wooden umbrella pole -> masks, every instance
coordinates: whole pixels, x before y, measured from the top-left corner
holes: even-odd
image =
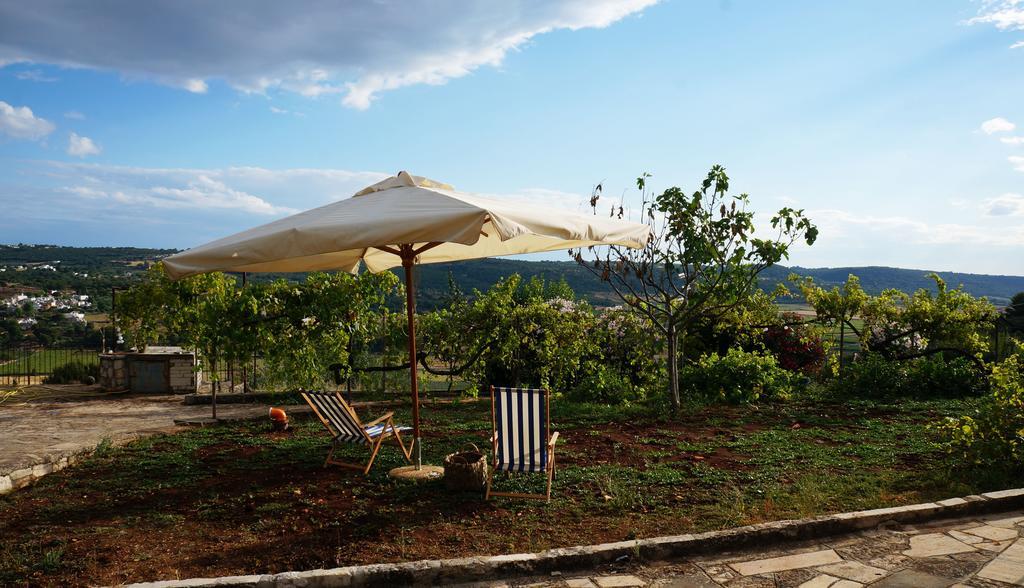
[[[418,385],[415,326],[415,296],[412,269],[416,254],[411,245],[402,245],[401,250],[402,265],[405,273],[407,314],[408,326],[408,343],[410,367],[410,382],[411,388],[413,423],[413,431],[416,459],[415,465],[416,469],[420,469],[422,462],[421,448]]]

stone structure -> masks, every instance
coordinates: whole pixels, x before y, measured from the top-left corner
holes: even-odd
[[[108,353],[100,355],[99,364],[99,383],[103,390],[108,391],[128,390],[128,377],[126,355],[122,353]]]
[[[144,393],[160,393],[187,394],[197,392],[201,382],[201,372],[196,371],[196,358],[194,353],[181,351],[178,347],[154,350],[150,349],[143,353],[112,353],[100,355],[100,375],[99,382],[104,391],[128,391]]]

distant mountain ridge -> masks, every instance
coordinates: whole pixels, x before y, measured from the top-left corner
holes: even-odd
[[[979,274],[897,268],[882,266],[843,267],[833,268],[805,268],[798,266],[787,267],[777,266],[764,271],[763,278],[774,282],[787,279],[789,272],[811,277],[821,285],[842,285],[851,274],[859,277],[862,287],[870,293],[876,294],[887,288],[893,288],[908,292],[912,292],[924,287],[934,291],[934,284],[928,276],[934,273],[944,280],[950,288],[954,288],[963,285],[965,290],[975,296],[984,296],[997,305],[1006,304],[1014,294],[1024,291],[1024,276]]]
[[[618,304],[614,293],[587,270],[572,261],[532,261],[504,258],[496,258],[453,263],[418,266],[415,273],[420,294],[420,305],[425,309],[431,308],[446,290],[449,271],[463,290],[468,293],[475,289],[485,290],[504,277],[516,273],[528,278],[535,275],[542,275],[549,279],[564,279],[580,295],[599,305]],[[92,272],[117,271],[121,276],[129,269],[134,273],[143,270],[148,263],[175,252],[175,250],[125,247],[74,247],[18,244],[14,245],[0,245],[0,266],[8,266],[57,261],[61,269]],[[857,275],[866,291],[875,295],[888,287],[910,292],[923,288],[934,288],[927,276],[931,271],[877,266],[822,268],[775,266],[762,273],[761,286],[769,290],[793,273],[810,277],[823,286],[842,285],[850,274]],[[1024,276],[979,274],[952,272],[935,272],[952,287],[961,285],[974,296],[984,296],[997,305],[1005,304],[1015,293],[1024,291]],[[0,282],[17,282],[25,273],[8,271],[0,274]],[[267,278],[252,276],[257,280]]]
[[[502,277],[515,273],[528,277],[535,275],[543,275],[550,279],[564,278],[577,293],[598,304],[617,303],[614,293],[587,270],[572,261],[526,261],[499,258],[418,267],[421,292],[428,292],[430,296],[438,296],[447,288],[447,277],[449,270],[464,290],[485,289]],[[769,291],[779,283],[786,283],[791,273],[810,277],[824,287],[843,285],[850,274],[857,275],[863,288],[873,295],[890,287],[910,293],[922,288],[934,290],[934,282],[927,277],[932,271],[875,266],[827,268],[808,268],[778,265],[768,269],[761,275],[761,286]],[[974,274],[953,272],[935,272],[951,287],[963,285],[965,290],[975,296],[985,296],[996,305],[1003,305],[1016,293],[1024,291],[1024,276]]]

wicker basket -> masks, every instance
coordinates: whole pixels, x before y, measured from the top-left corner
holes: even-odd
[[[478,491],[482,490],[486,484],[488,467],[486,458],[475,444],[469,443],[461,451],[447,455],[444,460],[444,483],[449,490]]]

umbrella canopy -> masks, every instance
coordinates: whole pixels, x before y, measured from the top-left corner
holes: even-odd
[[[647,225],[458,192],[449,185],[403,172],[357,192],[352,197],[250,229],[168,257],[163,261],[167,272],[174,279],[212,271],[253,272],[302,272],[320,270],[357,271],[361,261],[373,273],[401,265],[405,268],[415,443],[419,449],[419,423],[414,323],[415,301],[410,278],[412,264],[436,263],[600,245],[617,245],[638,248],[645,246],[650,233]]]
[[[260,272],[301,272],[319,270],[356,271],[361,261],[369,271],[381,271],[403,264],[400,257],[378,247],[383,246],[441,243],[419,254],[415,262],[424,264],[564,249],[600,244],[643,247],[650,231],[646,225],[457,192],[448,185],[402,172],[358,192],[355,196],[253,228],[166,258],[165,266],[172,279],[211,271]]]

